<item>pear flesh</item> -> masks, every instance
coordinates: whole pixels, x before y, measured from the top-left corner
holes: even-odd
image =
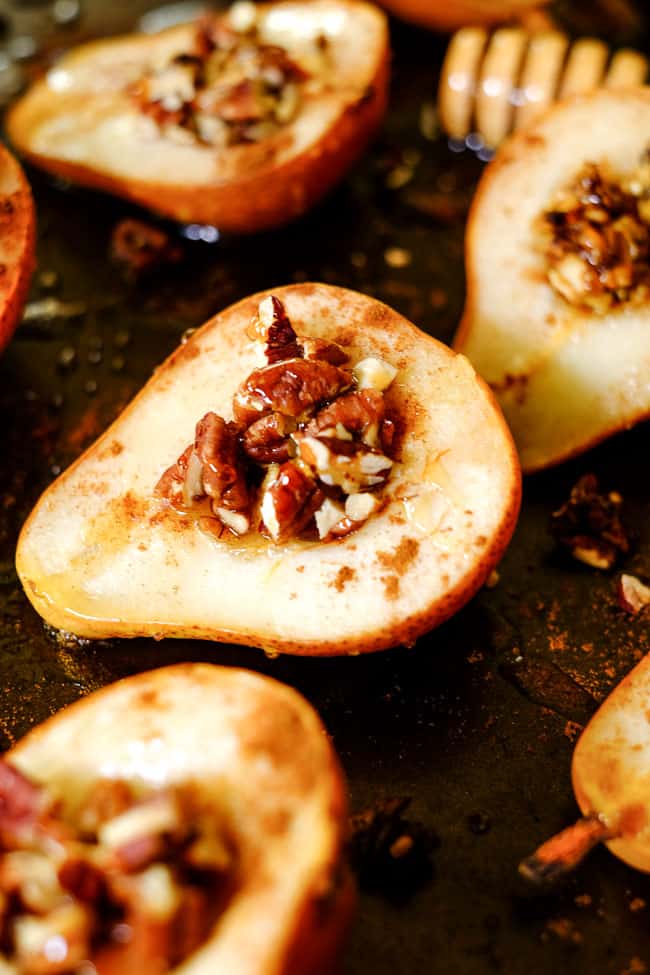
[[[623,303],[602,314],[586,311],[569,304],[548,284],[545,251],[540,247],[538,221],[560,191],[573,181],[586,162],[604,165],[621,178],[637,169],[648,147],[650,127],[650,88],[615,91],[602,90],[554,106],[546,115],[503,145],[481,180],[469,219],[466,247],[468,294],[464,315],[454,345],[466,354],[495,391],[514,436],[525,472],[549,467],[650,416],[650,306],[634,306]]]
[[[313,975],[337,955],[354,907],[353,887],[342,863],[346,821],[345,788],[337,760],[317,715],[296,691],[273,680],[243,670],[190,663],[141,674],[105,688],[67,708],[31,732],[6,755],[7,761],[33,783],[44,786],[61,803],[60,814],[71,822],[101,780],[120,780],[142,795],[188,787],[235,847],[236,889],[207,940],[174,971],[192,975],[226,972],[236,975]]]
[[[144,635],[206,638],[255,645],[276,653],[339,654],[363,652],[411,642],[459,609],[480,587],[502,555],[514,528],[520,502],[520,472],[511,438],[491,395],[465,359],[426,335],[386,306],[358,293],[324,285],[300,284],[274,290],[299,335],[341,345],[353,364],[375,356],[398,370],[385,394],[386,407],[397,416],[402,433],[380,508],[356,531],[340,539],[320,541],[298,537],[276,544],[255,533],[214,539],[192,519],[180,517],[154,493],[161,476],[184,451],[199,419],[211,410],[230,421],[234,395],[242,381],[265,362],[259,344],[246,333],[264,295],[253,296],[219,314],[176,350],[108,431],[46,491],[24,527],[17,549],[17,567],[26,592],[38,612],[53,626],[89,638]]]

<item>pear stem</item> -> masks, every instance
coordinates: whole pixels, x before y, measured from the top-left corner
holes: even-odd
[[[521,862],[519,872],[524,879],[538,886],[553,884],[575,869],[591,850],[601,842],[612,838],[613,834],[597,815],[593,814],[579,820],[574,824],[543,843],[532,855]]]

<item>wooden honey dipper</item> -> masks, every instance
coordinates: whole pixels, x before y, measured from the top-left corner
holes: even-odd
[[[554,29],[531,33],[520,27],[503,27],[490,34],[484,27],[465,27],[455,33],[449,44],[442,69],[438,94],[439,115],[442,128],[454,139],[463,140],[471,133],[478,133],[486,146],[494,148],[511,132],[526,125],[552,102],[599,87],[620,88],[643,84],[648,76],[649,60],[637,50],[624,48],[612,53],[603,41],[587,37],[570,42],[565,34]]]

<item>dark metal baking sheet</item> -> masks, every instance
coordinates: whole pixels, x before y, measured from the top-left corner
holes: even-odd
[[[12,564],[18,529],[41,491],[114,417],[186,331],[248,292],[296,280],[319,279],[357,288],[389,302],[432,334],[449,342],[463,304],[462,247],[464,212],[482,165],[469,153],[454,155],[430,129],[430,112],[443,40],[394,24],[394,81],[391,114],[375,147],[342,186],[310,216],[284,230],[246,240],[220,240],[213,245],[187,241],[184,265],[140,283],[129,283],[108,259],[110,232],[118,220],[136,211],[124,202],[66,186],[29,170],[39,211],[39,271],[56,271],[60,282],[51,292],[38,274],[32,290],[33,303],[51,294],[80,308],[68,318],[47,318],[35,303],[0,363],[0,689],[0,744],[5,748],[42,718],[94,688],[130,673],[181,660],[203,660],[253,668],[297,686],[316,707],[330,730],[349,779],[352,808],[359,809],[386,795],[413,795],[412,815],[438,834],[429,878],[407,896],[363,894],[344,970],[350,975],[444,973],[643,973],[650,967],[650,881],[599,849],[560,892],[533,897],[517,879],[516,864],[541,841],[577,816],[568,777],[574,737],[599,702],[650,646],[647,621],[622,614],[616,603],[616,575],[590,570],[559,557],[547,532],[548,519],[580,474],[592,470],[625,497],[626,518],[638,537],[627,571],[650,574],[650,495],[647,471],[650,429],[645,423],[560,469],[526,480],[521,519],[495,588],[481,592],[457,617],[409,649],[343,660],[269,659],[256,650],[200,642],[139,640],[64,647],[46,631],[21,591]],[[153,3],[107,4],[85,0],[85,18],[67,37],[124,28]],[[408,266],[390,267],[390,247],[408,251]]]

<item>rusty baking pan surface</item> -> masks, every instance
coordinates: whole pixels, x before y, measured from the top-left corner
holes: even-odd
[[[607,488],[619,490],[635,541],[623,567],[634,574],[650,574],[650,495],[644,461],[650,448],[648,423],[553,471],[526,480],[521,519],[495,588],[484,590],[454,619],[410,648],[350,660],[268,659],[258,650],[199,642],[138,640],[85,645],[62,643],[45,629],[22,593],[12,562],[18,530],[43,488],[104,429],[184,334],[219,309],[250,292],[293,281],[322,280],[358,289],[388,302],[433,335],[450,342],[463,305],[462,246],[465,214],[483,164],[470,152],[452,153],[435,129],[434,92],[445,40],[395,23],[392,109],[377,144],[344,184],[313,213],[285,230],[241,241],[170,228],[186,255],[180,264],[157,275],[133,281],[108,259],[112,229],[136,209],[115,199],[76,189],[29,170],[39,214],[39,265],[24,320],[0,362],[0,540],[0,743],[6,748],[37,722],[80,696],[123,675],[186,659],[250,667],[294,685],[315,705],[330,730],[348,776],[353,811],[389,797],[413,797],[404,817],[422,825],[429,839],[426,865],[406,878],[373,878],[362,898],[344,970],[350,975],[397,975],[438,971],[448,973],[644,973],[650,966],[650,880],[599,849],[559,891],[534,896],[517,877],[517,863],[547,837],[577,817],[568,775],[574,739],[599,703],[650,646],[647,623],[619,610],[615,573],[596,572],[559,554],[548,532],[548,520],[580,475],[593,470]],[[126,29],[154,3],[112,4],[86,0],[79,19],[57,27],[52,48],[79,37]]]

